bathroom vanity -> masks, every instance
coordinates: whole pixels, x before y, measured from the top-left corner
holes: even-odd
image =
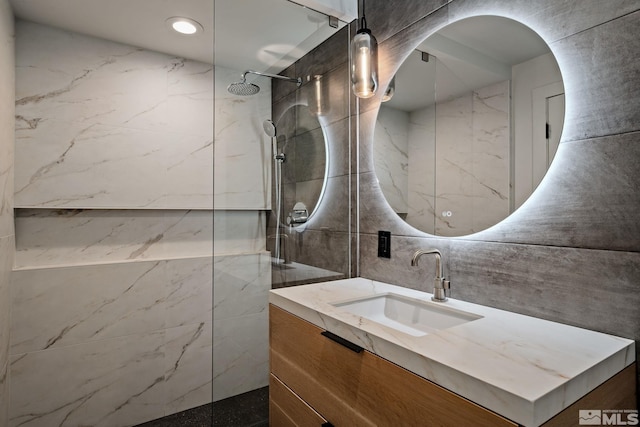
[[[270,425],[398,426],[402,425],[499,426],[558,426],[579,425],[579,410],[636,410],[636,370],[634,341],[452,299],[444,303],[430,302],[431,294],[361,278],[356,278],[274,290],[270,291]]]

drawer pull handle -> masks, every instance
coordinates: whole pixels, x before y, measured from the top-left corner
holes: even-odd
[[[324,331],[320,334],[340,344],[357,353],[363,352],[363,348],[339,336],[328,331]]]
[[[332,423],[328,422],[326,422],[322,424],[321,427],[334,427]]]

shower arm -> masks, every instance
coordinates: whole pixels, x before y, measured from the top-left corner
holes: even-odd
[[[302,80],[300,77],[296,78],[293,78],[274,74],[259,72],[251,70],[250,70],[243,72],[242,77],[243,81],[245,80],[246,74],[250,73],[271,78],[281,79],[282,80],[294,82],[296,83],[298,87],[302,85]]]

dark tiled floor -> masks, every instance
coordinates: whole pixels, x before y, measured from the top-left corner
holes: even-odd
[[[205,405],[142,424],[136,427],[268,427],[268,386],[256,390],[222,400],[209,405]]]

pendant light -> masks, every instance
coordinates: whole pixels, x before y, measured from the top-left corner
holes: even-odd
[[[367,27],[365,16],[365,0],[362,0],[362,16],[360,20],[360,27],[356,33],[351,43],[351,74],[352,88],[355,95],[360,98],[367,98],[371,97],[375,94],[378,84],[378,78],[377,73],[378,69],[377,52],[377,42],[375,38]]]

